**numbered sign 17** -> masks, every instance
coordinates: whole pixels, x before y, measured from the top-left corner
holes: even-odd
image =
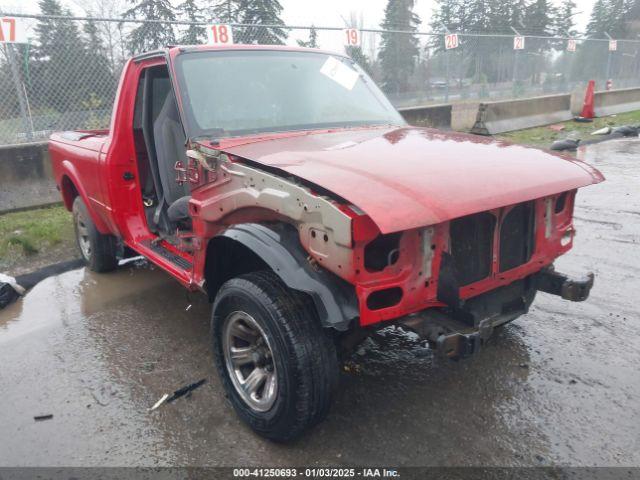
[[[567,51],[571,52],[575,52],[576,50],[576,40],[574,39],[569,39],[567,43]]]
[[[344,29],[343,31],[344,45],[348,47],[357,47],[361,45],[361,33],[358,29],[350,28],[348,29]]]
[[[445,35],[445,48],[448,49],[454,49],[458,47],[459,45],[459,39],[457,34],[453,33],[454,34],[449,34]]]
[[[615,40],[611,39],[610,41],[609,39],[609,51],[616,51],[617,49],[617,40]]]
[[[26,27],[23,18],[7,17],[0,17],[0,43],[28,43]]]
[[[219,24],[215,24],[207,26],[208,43],[216,45],[230,45],[234,43],[233,38],[233,34],[231,25]]]
[[[515,37],[514,38],[514,42],[513,46],[514,50],[523,50],[525,47],[525,37],[521,36],[517,36]]]

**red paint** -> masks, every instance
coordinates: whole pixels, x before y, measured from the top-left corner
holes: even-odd
[[[384,234],[439,223],[458,217],[538,198],[603,181],[602,176],[582,162],[545,151],[496,141],[489,138],[416,127],[396,128],[385,127],[291,136],[227,147],[223,142],[219,148],[235,155],[286,171],[335,193],[367,213]]]
[[[361,305],[361,324],[368,325],[440,305],[436,299],[437,279],[442,253],[448,249],[449,220],[479,211],[492,211],[499,220],[512,204],[536,199],[536,249],[530,261],[508,272],[498,273],[496,263],[488,278],[462,288],[460,297],[468,298],[509,283],[535,272],[569,249],[572,242],[561,246],[560,238],[572,228],[573,197],[577,188],[602,181],[602,175],[587,164],[551,153],[468,135],[414,127],[377,127],[282,133],[220,140],[219,148],[229,153],[235,161],[251,160],[315,184],[347,201],[337,206],[352,218],[353,248],[352,268],[331,270],[354,285]],[[60,134],[51,135],[50,150],[55,178],[69,209],[75,191],[81,196],[99,230],[122,238],[125,244],[144,255],[190,289],[202,288],[207,241],[229,223],[282,219],[277,214],[272,217],[262,209],[247,209],[224,218],[220,224],[202,221],[196,208],[215,194],[215,188],[205,186],[196,190],[191,208],[195,250],[193,254],[163,243],[172,252],[193,263],[192,270],[180,269],[149,248],[149,242],[156,237],[148,228],[143,209],[133,131],[133,112],[139,77],[144,68],[165,63],[163,56],[127,62],[118,89],[109,131],[93,131],[91,136],[75,141],[67,140]],[[403,231],[398,262],[380,272],[367,272],[364,266],[364,248],[377,234]],[[396,286],[402,289],[403,297],[396,306],[373,311],[366,308],[366,298],[372,291]],[[545,237],[545,199],[571,190],[566,211],[554,218],[554,226],[549,237]],[[431,272],[423,271],[415,260],[421,255],[421,236],[425,226],[433,226]],[[233,49],[270,49],[305,50],[287,47],[233,45],[189,47],[200,50]],[[171,48],[168,55],[172,59],[180,53],[180,48]],[[124,180],[124,173],[132,173],[135,180]]]

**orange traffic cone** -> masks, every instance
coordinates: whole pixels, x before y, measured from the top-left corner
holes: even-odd
[[[591,119],[595,117],[594,110],[594,100],[595,82],[594,80],[590,80],[586,89],[584,102],[582,111],[580,116],[583,118],[587,118]]]

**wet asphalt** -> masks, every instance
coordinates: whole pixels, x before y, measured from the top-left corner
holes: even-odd
[[[82,269],[46,279],[15,304],[0,312],[0,466],[250,466],[320,465],[469,466],[640,466],[640,162],[640,140],[623,140],[594,145],[578,154],[605,173],[607,182],[580,190],[574,218],[578,233],[573,250],[556,263],[557,269],[574,274],[594,271],[597,279],[589,300],[574,304],[541,292],[529,313],[503,329],[477,357],[455,363],[435,358],[409,335],[390,328],[364,343],[343,368],[339,393],[328,419],[294,444],[278,445],[259,438],[243,425],[227,403],[212,364],[209,342],[209,306],[203,295],[189,295],[164,273],[143,263],[128,264],[112,274],[98,275]],[[149,413],[147,409],[164,394],[204,377],[208,382],[190,395]],[[34,415],[53,414],[52,420],[34,421]]]

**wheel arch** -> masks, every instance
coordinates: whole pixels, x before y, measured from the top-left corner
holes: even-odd
[[[99,232],[103,234],[111,234],[111,231],[100,216],[96,214],[93,206],[77,175],[76,169],[70,161],[66,160],[62,162],[62,172],[58,183],[65,207],[68,211],[72,211],[73,203],[76,197],[81,197],[88,211],[91,218]]]
[[[322,325],[341,331],[347,330],[359,313],[358,305],[354,287],[332,273],[320,267],[314,266],[308,261],[308,255],[300,243],[297,230],[293,226],[283,223],[267,225],[249,223],[232,226],[208,241],[205,265],[205,276],[207,292],[212,300],[223,283],[232,277],[253,271],[268,269],[274,272],[288,287],[309,295],[313,301]]]

